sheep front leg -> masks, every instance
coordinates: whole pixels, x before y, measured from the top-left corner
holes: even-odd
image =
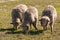
[[[51,32],[53,32],[53,23],[51,21],[50,25],[51,29]]]
[[[15,25],[13,25],[15,31],[16,29],[17,31],[17,26]]]
[[[16,24],[13,24],[14,29],[17,30],[18,25],[20,24],[18,23],[14,23]]]
[[[30,29],[29,27],[30,31],[32,29],[31,24],[30,22]]]

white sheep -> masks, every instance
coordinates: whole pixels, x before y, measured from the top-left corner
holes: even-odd
[[[42,14],[41,19],[39,19],[41,23],[41,26],[43,26],[43,29],[46,30],[48,25],[50,25],[51,29],[51,33],[53,30],[53,26],[55,21],[57,17],[57,13],[55,8],[53,7],[55,6],[49,5],[46,7],[45,8],[42,12]]]
[[[24,14],[23,20],[24,19],[21,25],[23,27],[23,31],[26,32],[28,31],[28,27],[32,25],[31,24],[33,25],[36,30],[38,30],[37,27],[38,15],[38,10],[34,7],[30,6],[30,8],[29,6],[27,10]]]
[[[12,14],[11,12],[12,19],[12,23],[10,24],[13,24],[14,29],[17,29],[17,27],[20,23],[21,22],[23,21],[23,16],[26,10],[27,10],[27,6],[24,4],[20,4],[18,5],[12,9]]]

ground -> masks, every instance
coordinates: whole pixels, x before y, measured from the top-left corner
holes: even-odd
[[[3,0],[4,2],[1,2],[0,0],[0,40],[60,40],[60,18],[59,20],[60,16],[60,0],[16,0],[18,1],[14,0],[16,1],[11,1]],[[50,28],[51,27],[48,27],[48,31],[47,29],[43,34],[42,30],[43,30],[41,26],[40,26],[38,22],[38,26],[37,26],[39,30],[39,32],[34,29],[34,28],[33,26],[30,32],[29,30],[30,34],[26,35],[22,33],[22,28],[21,27],[17,30],[14,32],[12,32],[12,30],[13,26],[9,23],[11,23],[11,14],[12,8],[18,5],[19,4],[26,4],[28,6],[33,6],[37,8],[39,12],[39,18],[40,18],[42,10],[43,10],[45,6],[50,5],[52,5],[56,8],[58,16],[56,21],[54,25],[54,31],[51,35]],[[6,1],[7,2],[5,2],[5,1]]]

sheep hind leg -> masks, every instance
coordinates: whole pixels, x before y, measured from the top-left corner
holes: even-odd
[[[33,25],[36,30],[38,30],[37,27],[36,22],[34,22]]]

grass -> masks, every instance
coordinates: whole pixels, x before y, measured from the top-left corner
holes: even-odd
[[[16,0],[18,1],[13,1],[0,3],[0,40],[60,40],[60,24],[58,23],[55,24],[54,27],[54,31],[52,35],[50,32],[50,27],[48,27],[48,30],[43,33],[42,32],[42,28],[38,23],[39,34],[32,26],[32,29],[30,30],[32,30],[29,35],[24,35],[22,32],[22,28],[20,27],[17,31],[13,32],[11,32],[12,28],[11,30],[12,26],[10,23],[11,21],[11,11],[13,7],[17,5],[23,3],[21,4],[26,4],[28,7],[30,5],[36,7],[38,9],[39,13],[39,18],[41,14],[41,13],[45,6],[49,5],[53,5],[56,9],[58,14],[58,17],[56,22],[59,22],[60,22],[60,18],[59,20],[60,16],[60,0]]]

